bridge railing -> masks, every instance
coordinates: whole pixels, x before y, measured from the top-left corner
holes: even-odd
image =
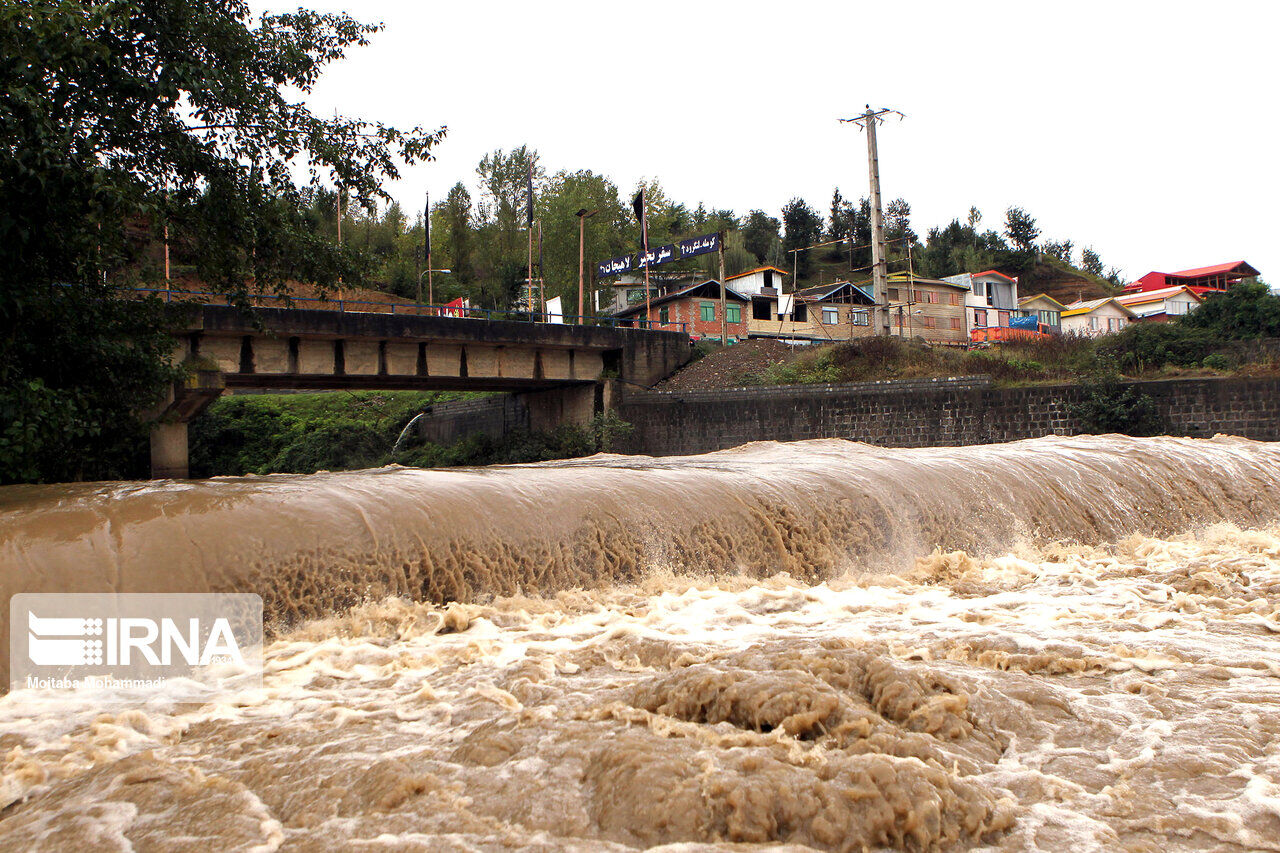
[[[548,323],[548,320],[536,313],[504,311],[474,307],[363,300],[333,299],[262,294],[248,295],[248,302],[256,307],[306,308],[312,310],[327,310],[345,313],[375,313],[402,316],[431,316],[513,322]],[[688,324],[615,317],[606,315],[557,315],[562,322],[558,324],[648,329],[688,333]],[[225,295],[207,292],[172,290],[156,288],[134,288],[138,294],[157,296],[167,303],[230,305],[231,301]]]

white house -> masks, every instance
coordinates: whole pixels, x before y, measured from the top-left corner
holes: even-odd
[[[1061,326],[1063,334],[1093,337],[1122,330],[1126,325],[1137,320],[1137,315],[1111,297],[1069,304],[1061,314]]]
[[[1158,322],[1167,321],[1190,312],[1203,301],[1190,287],[1183,285],[1164,288],[1127,294],[1116,297],[1116,301],[1137,315],[1140,320]]]
[[[968,292],[965,297],[967,332],[972,333],[973,329],[1008,327],[1011,318],[1020,314],[1018,302],[1018,279],[993,270],[988,270],[977,273],[966,273],[945,277],[944,281],[952,282],[968,287]]]
[[[783,292],[783,279],[789,273],[776,267],[770,266],[764,266],[726,277],[726,284],[730,285],[732,289],[744,295],[765,296],[777,296]]]

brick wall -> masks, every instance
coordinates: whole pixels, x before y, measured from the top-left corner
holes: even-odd
[[[701,453],[759,440],[785,441],[838,437],[887,446],[958,446],[1082,432],[1084,427],[1070,416],[1069,406],[1085,393],[1077,386],[1043,386],[1023,388],[994,388],[986,376],[954,379],[813,386],[787,386],[691,392],[624,392],[618,414],[636,428],[622,451],[660,455]],[[1196,379],[1132,383],[1142,393],[1150,395],[1175,434],[1206,437],[1222,432],[1263,440],[1280,440],[1280,379]]]
[[[433,404],[426,416],[417,422],[416,431],[421,439],[439,444],[447,445],[471,434],[482,433],[498,441],[509,432],[529,429],[529,412],[523,400],[516,394],[496,394],[476,399],[456,401]]]

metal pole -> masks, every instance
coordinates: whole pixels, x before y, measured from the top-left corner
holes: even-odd
[[[543,263],[543,245],[542,224],[540,219],[538,225],[539,268],[539,289],[540,313],[545,323],[547,316],[546,308],[545,285],[545,275]]]
[[[724,240],[725,232],[719,232],[718,248],[720,279],[720,307],[722,334],[722,345],[728,346],[727,327],[727,302],[726,297],[727,285],[725,279]]]
[[[534,283],[532,262],[533,232],[532,223],[529,223],[528,230],[528,261],[527,274],[528,294],[525,308],[532,314],[534,309]]]
[[[650,275],[648,253],[647,221],[644,219],[648,217],[642,206],[642,224],[644,256],[643,256],[645,279],[646,309],[646,328],[652,328],[651,304]],[[648,200],[642,196],[642,204],[643,206]]]
[[[580,239],[578,289],[578,302],[577,309],[579,326],[583,324],[584,308],[584,252],[585,230],[585,214],[579,213],[580,227]]]
[[[428,193],[426,197],[426,203],[424,213],[424,239],[428,284],[428,304],[434,304],[433,280],[433,268],[431,248],[431,241],[430,222],[431,210]],[[421,296],[419,292],[419,301]]]
[[[877,116],[869,107],[864,115],[867,138],[872,228],[873,296],[876,303],[877,323],[881,321],[881,315],[885,318],[883,327],[877,325],[878,333],[888,334],[888,311],[880,308],[887,305],[886,270],[883,219],[876,133]]]

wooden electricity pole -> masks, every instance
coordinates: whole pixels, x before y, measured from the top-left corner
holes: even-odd
[[[724,245],[725,231],[720,231],[718,242],[718,252],[720,283],[720,309],[722,333],[722,345],[727,347],[728,343],[727,328],[727,301],[726,297],[727,285],[725,278],[725,260]]]
[[[887,271],[876,131],[876,127],[884,115],[892,113],[902,116],[899,111],[887,109],[873,110],[868,106],[865,112],[856,118],[840,120],[858,124],[866,130],[867,138],[872,236],[872,273],[874,308],[874,319],[877,334],[889,335],[890,318],[887,303]]]

